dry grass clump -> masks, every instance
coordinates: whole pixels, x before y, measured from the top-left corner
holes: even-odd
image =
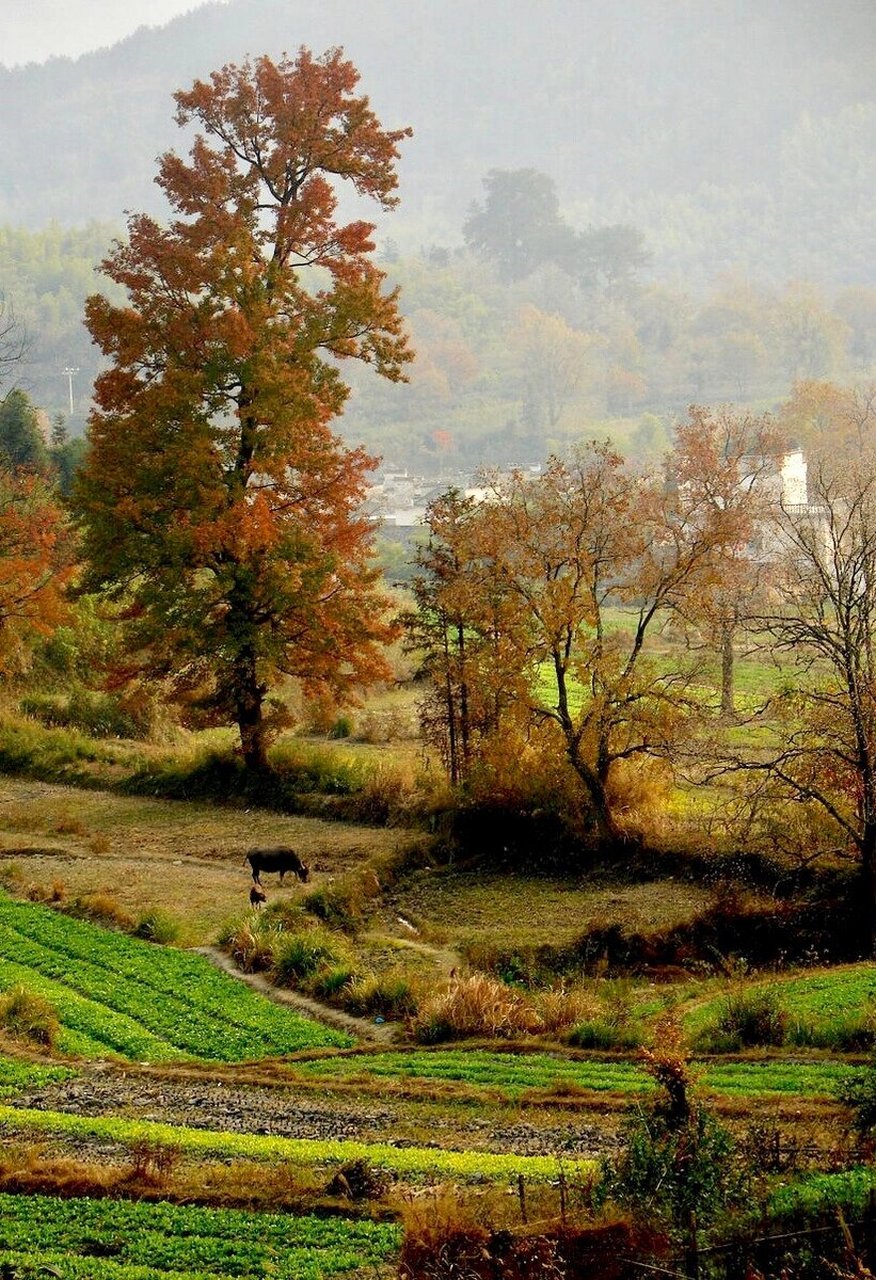
[[[24,888],[23,894],[29,901],[41,903],[59,903],[65,900],[67,890],[65,884],[56,878],[48,886],[38,882],[32,882]]]
[[[232,926],[220,936],[219,943],[230,955],[239,969],[246,973],[257,973],[271,970],[274,963],[274,946],[277,939],[276,932],[259,928],[255,920],[250,918],[237,925]]]
[[[602,1012],[602,1006],[592,991],[579,990],[560,987],[538,993],[533,999],[540,1020],[542,1033],[551,1034],[561,1033],[576,1025],[599,1017]]]
[[[0,1024],[10,1035],[51,1049],[56,1043],[60,1028],[59,1018],[55,1009],[46,999],[21,984],[10,989],[6,995],[0,999]]]
[[[507,1038],[522,1034],[535,1034],[542,1030],[542,1021],[531,1001],[498,980],[479,974],[451,979],[448,986],[423,1004],[412,1022],[413,1035],[422,1043],[436,1043],[450,1039],[481,1036]]]
[[[78,918],[86,919],[98,924],[130,932],[134,931],[137,923],[133,916],[109,893],[99,892],[81,894],[71,900],[65,908],[66,913]]]

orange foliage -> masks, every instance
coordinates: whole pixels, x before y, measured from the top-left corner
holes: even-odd
[[[369,362],[381,376],[398,381],[410,357],[394,293],[372,261],[372,224],[336,221],[336,183],[345,182],[386,210],[395,206],[397,145],[409,130],[384,131],[365,98],[355,95],[358,74],[336,49],[319,58],[302,49],[296,58],[228,66],[176,96],[178,124],[201,126],[187,162],[170,152],[161,159],[158,179],[176,215],[168,228],[143,214],[130,218],[128,243],[118,244],[102,268],[129,296],[123,307],[96,296],[87,302],[87,325],[112,367],[97,380],[88,462],[76,496],[86,531],[91,585],[115,589],[131,622],[130,646],[146,672],[166,676],[193,715],[238,724],[246,760],[263,764],[266,738],[265,699],[282,675],[298,676],[311,692],[351,698],[360,684],[385,673],[381,647],[392,634],[370,561],[370,522],[360,514],[372,460],[360,449],[347,449],[330,428],[349,394],[338,367],[343,358]]]
[[[64,515],[41,477],[25,472],[0,471],[0,672],[5,674],[25,664],[28,641],[35,635],[48,635],[66,616],[65,590],[74,572],[72,541]]]

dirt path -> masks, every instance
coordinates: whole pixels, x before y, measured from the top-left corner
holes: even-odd
[[[400,1029],[397,1023],[375,1023],[372,1019],[356,1017],[322,1003],[301,993],[276,987],[260,974],[248,974],[239,970],[228,955],[217,948],[208,946],[194,949],[217,967],[277,1003],[287,1005],[308,1016],[333,1028],[345,1031],[358,1038],[381,1044],[392,1044],[398,1039]]]
[[[445,976],[451,976],[456,972],[462,971],[465,967],[465,963],[459,953],[448,947],[440,947],[411,938],[394,936],[393,941],[394,945],[415,951],[432,960],[440,972]]]

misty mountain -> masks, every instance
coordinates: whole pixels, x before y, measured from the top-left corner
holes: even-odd
[[[173,122],[172,92],[231,60],[342,45],[360,70],[364,88],[386,126],[412,125],[416,136],[403,148],[401,205],[385,232],[405,249],[436,243],[458,244],[467,208],[483,195],[482,178],[491,169],[536,168],[554,179],[566,219],[578,227],[624,221],[643,228],[653,254],[655,274],[706,284],[727,268],[778,281],[801,275],[830,284],[875,283],[876,85],[872,78],[876,9],[868,0],[626,0],[442,1],[439,5],[405,0],[232,0],[209,4],[157,30],[142,29],[120,44],[76,59],[0,71],[0,222],[37,228],[53,220],[71,226],[97,219],[121,226],[126,208],[163,213],[162,195],[153,182],[157,154],[187,145]]]

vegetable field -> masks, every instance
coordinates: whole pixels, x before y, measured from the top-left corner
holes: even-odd
[[[77,1280],[222,1280],[226,1277],[279,1280],[323,1280],[361,1270],[372,1276],[397,1253],[400,1232],[396,1225],[338,1218],[247,1213],[243,1211],[108,1200],[65,1199],[0,1194],[0,1268],[22,1278],[49,1273]]]
[[[40,1088],[48,1084],[68,1079],[76,1073],[70,1069],[59,1066],[48,1067],[15,1060],[0,1056],[0,1098],[6,1097],[27,1088]]]
[[[332,1166],[364,1158],[374,1166],[416,1181],[435,1177],[451,1178],[457,1181],[510,1180],[521,1175],[532,1182],[549,1181],[557,1176],[560,1161],[554,1156],[531,1156],[362,1142],[344,1139],[305,1139],[190,1128],[158,1122],[112,1117],[94,1117],[43,1110],[32,1110],[0,1105],[0,1131],[49,1133],[67,1137],[89,1137],[130,1146],[145,1144],[170,1148],[194,1157],[242,1158],[268,1162],[291,1161],[304,1166]],[[566,1170],[591,1167],[587,1161],[565,1161]]]
[[[585,1059],[574,1060],[543,1053],[520,1054],[448,1049],[435,1051],[360,1053],[296,1062],[293,1068],[311,1078],[341,1080],[365,1079],[440,1083],[455,1082],[472,1088],[499,1092],[513,1102],[530,1090],[573,1088],[630,1095],[645,1093],[654,1086],[646,1074],[634,1061]],[[776,1061],[764,1062],[733,1061],[702,1064],[696,1073],[702,1086],[718,1094],[745,1096],[774,1093],[804,1096],[830,1096],[839,1079],[850,1072],[844,1064],[818,1061],[793,1062]]]
[[[20,983],[48,999],[57,1011],[63,1027],[59,1049],[89,1057],[115,1054],[128,1059],[159,1062],[192,1058],[229,1062],[273,1056],[309,1048],[350,1045],[351,1038],[272,1003],[217,970],[200,955],[152,944],[82,922],[36,904],[19,902],[0,893],[0,990]]]

